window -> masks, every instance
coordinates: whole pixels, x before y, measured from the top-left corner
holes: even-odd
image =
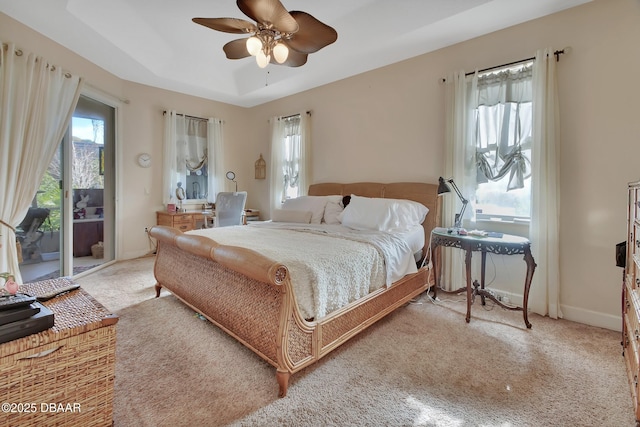
[[[89,189],[104,188],[104,169],[101,164],[104,146],[104,120],[74,116],[72,119],[72,151],[73,155],[72,188]]]
[[[207,120],[185,116],[178,116],[177,120],[176,137],[176,178],[177,186],[183,188],[187,200],[192,199],[198,200],[207,198],[208,194],[208,159],[207,136]]]
[[[221,152],[223,143],[222,138],[222,121],[218,119],[207,119],[188,116],[171,111],[165,114],[164,168],[165,172],[163,185],[164,189],[163,201],[166,205],[172,201],[199,203],[206,200],[213,201],[218,191],[222,190],[221,183],[225,180],[219,176],[222,172],[221,156],[215,154]]]
[[[282,142],[283,146],[283,154],[284,154],[282,166],[284,195],[283,199],[295,198],[301,195],[299,183],[300,181],[300,171],[301,167],[300,162],[301,143],[300,120],[300,115],[284,118],[284,133]]]
[[[529,221],[531,213],[531,172],[532,110],[532,68],[530,62],[514,67],[478,76],[477,91],[477,106],[473,113],[473,120],[475,144],[476,176],[476,187],[475,198],[476,220]]]
[[[270,182],[271,194],[271,209],[279,209],[284,200],[301,196],[306,194],[310,180],[310,112],[284,117],[274,117],[270,119],[272,133],[271,148]]]
[[[560,287],[559,243],[558,243],[560,187],[558,83],[556,64],[562,51],[554,51],[551,47],[537,50],[533,61],[521,61],[519,67],[502,66],[500,71],[480,76],[475,72],[471,78],[462,70],[454,71],[446,80],[446,120],[445,175],[456,177],[457,184],[471,201],[476,212],[475,202],[480,202],[479,214],[473,218],[503,219],[528,220],[527,225],[503,226],[486,221],[476,225],[472,220],[470,226],[495,231],[515,232],[530,239],[534,256],[542,273],[536,276],[546,290],[538,295],[532,295],[532,310],[555,318],[562,317],[559,301]],[[443,270],[450,283],[459,283],[464,272],[451,256],[443,259]],[[443,198],[443,215],[446,225],[451,224],[460,202],[454,198]],[[509,183],[495,191],[491,190],[497,177],[486,177],[493,174]],[[516,153],[511,159],[505,154]]]

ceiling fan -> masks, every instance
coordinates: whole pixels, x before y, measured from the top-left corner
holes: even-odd
[[[264,68],[270,63],[278,64],[292,67],[297,67],[306,64],[308,54],[313,53],[332,43],[337,40],[337,32],[331,27],[321,22],[309,14],[301,11],[287,11],[279,0],[237,0],[237,5],[244,14],[255,21],[255,24],[244,19],[230,18],[192,18],[193,22],[218,31],[237,34],[251,34],[249,38],[236,39],[224,45],[223,49],[228,59],[239,59],[255,55],[258,67]]]

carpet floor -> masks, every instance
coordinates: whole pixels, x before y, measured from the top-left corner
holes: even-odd
[[[120,316],[117,332],[114,426],[423,426],[446,427],[480,426],[487,427],[536,426],[634,426],[635,421],[618,332],[531,314],[532,329],[525,328],[521,313],[506,311],[489,304],[484,309],[478,302],[473,306],[470,324],[464,322],[465,305],[462,297],[434,304],[425,296],[386,317],[312,366],[292,376],[287,397],[278,399],[274,368],[213,325],[204,320],[166,291],[154,299],[153,256],[114,264],[77,280],[89,293]]]

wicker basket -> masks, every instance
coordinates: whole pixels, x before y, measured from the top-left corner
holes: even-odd
[[[15,412],[4,412],[0,414],[0,426],[34,425],[41,426],[111,426],[113,415],[113,392],[115,372],[115,348],[116,332],[115,325],[118,319],[83,290],[79,289],[43,303],[55,314],[55,325],[48,330],[9,342],[0,345],[0,393],[3,402],[16,403]],[[59,287],[67,285],[71,282],[67,277],[22,285],[20,291],[37,296]]]
[[[103,244],[99,243],[98,243],[91,246],[91,250],[93,258],[100,259],[104,257],[104,248]]]

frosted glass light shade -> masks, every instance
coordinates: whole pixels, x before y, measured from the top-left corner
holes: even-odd
[[[289,51],[287,47],[287,46],[282,43],[277,43],[273,49],[273,51],[274,57],[277,62],[281,64],[284,63],[287,59]]]
[[[270,55],[265,55],[263,51],[259,51],[256,56],[256,60],[257,64],[260,68],[265,68],[268,64],[270,61]]]
[[[255,56],[261,51],[263,46],[261,41],[258,37],[254,36],[248,38],[246,42],[246,46],[247,50],[250,55]]]

